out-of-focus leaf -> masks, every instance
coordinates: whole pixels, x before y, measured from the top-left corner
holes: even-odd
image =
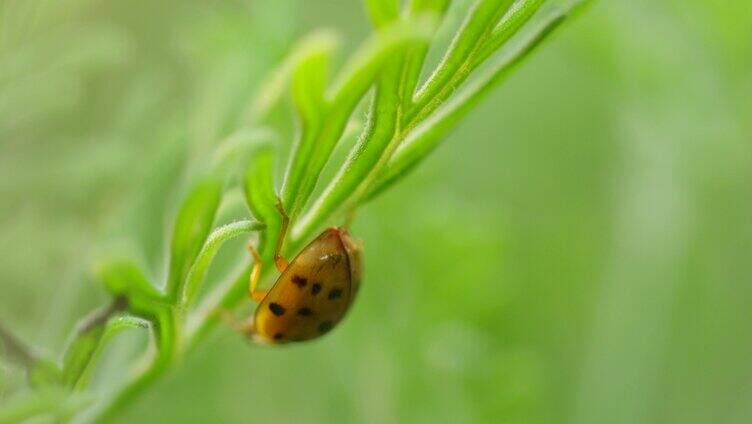
[[[245,168],[247,164],[258,150],[268,146],[276,136],[274,132],[266,128],[244,128],[235,132],[222,141],[215,152],[212,165],[212,173],[217,176],[223,179],[233,181],[240,175],[241,180],[245,173]]]
[[[0,352],[7,361],[15,363],[25,368],[27,373],[27,378],[31,386],[37,388],[42,388],[59,385],[61,381],[61,370],[53,360],[41,356],[35,353],[30,346],[28,346],[19,339],[8,329],[0,325]]]
[[[93,312],[81,320],[77,326],[63,356],[62,380],[65,385],[71,388],[81,385],[80,380],[90,365],[94,357],[99,350],[104,337],[112,331],[110,318],[116,313],[125,309],[128,305],[128,299],[118,295],[110,306]]]
[[[30,347],[27,346],[12,333],[9,329],[2,325],[0,325],[0,352],[7,361],[15,363],[25,367],[29,367],[35,362],[36,358]]]
[[[70,387],[75,386],[89,364],[91,359],[98,348],[105,332],[106,320],[89,328],[79,330],[67,348],[63,358],[63,380],[64,384]]]
[[[111,338],[124,329],[132,329],[136,328],[143,329],[147,329],[151,326],[148,320],[129,315],[119,315],[110,318],[107,323],[96,347],[89,355],[88,361],[83,368],[75,382],[75,390],[83,390],[88,384],[91,371],[99,355],[102,351],[104,347]]]
[[[173,137],[172,141],[165,143],[151,163],[138,193],[138,197],[134,203],[124,228],[133,232],[131,236],[137,240],[150,267],[154,271],[163,261],[164,248],[166,235],[163,229],[165,217],[174,198],[165,194],[171,192],[175,181],[179,179],[185,163],[188,143],[185,137],[177,135],[171,131],[168,137]]]
[[[408,13],[413,14],[413,15],[428,12],[432,12],[438,15],[443,15],[451,2],[450,0],[410,0],[408,6]]]
[[[327,81],[330,58],[335,43],[327,38],[325,42],[318,39],[316,44],[308,45],[293,69],[291,83],[291,91],[294,104],[300,116],[302,126],[316,124],[324,110],[324,95]]]
[[[400,4],[399,0],[365,0],[365,5],[370,19],[375,28],[380,28],[398,19],[400,10]]]
[[[52,360],[44,358],[38,358],[27,370],[28,374],[27,375],[30,386],[36,389],[42,389],[57,386],[61,383],[62,379],[61,371],[58,365]]]
[[[0,407],[0,424],[8,424],[25,423],[34,418],[44,418],[58,422],[89,405],[93,400],[90,395],[80,394],[71,394],[67,391],[58,388],[56,389],[46,389],[23,393],[3,403]]]
[[[125,259],[104,261],[96,271],[97,276],[104,284],[107,289],[113,296],[127,298],[127,308],[139,314],[152,315],[158,309],[165,307],[168,303],[165,295],[157,290],[144,275],[139,267],[132,261]]]
[[[262,84],[256,97],[256,101],[251,108],[251,123],[260,121],[277,105],[285,90],[294,70],[300,62],[310,57],[318,57],[330,55],[338,45],[338,37],[331,31],[322,30],[313,33],[305,37],[294,46],[291,53],[266,81]]]
[[[195,184],[184,201],[179,211],[175,225],[171,245],[169,270],[166,293],[169,299],[175,299],[187,274],[209,233],[220,201],[223,185],[223,181],[215,175],[209,175]]]

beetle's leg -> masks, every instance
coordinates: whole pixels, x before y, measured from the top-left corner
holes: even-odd
[[[250,276],[248,295],[255,301],[259,302],[267,295],[267,290],[259,289],[257,287],[260,277],[262,266],[262,259],[251,241],[247,242],[247,249],[255,261]]]
[[[236,331],[248,335],[255,333],[254,316],[252,315],[247,319],[242,321],[238,321],[235,317],[229,310],[225,309],[218,309],[217,311],[221,318],[224,323]]]
[[[356,216],[356,212],[355,208],[351,208],[353,209],[348,210],[345,216],[345,219],[343,224],[342,227],[348,230],[350,229],[351,225],[354,220]]]
[[[286,259],[282,257],[281,252],[288,228],[290,219],[286,213],[281,199],[278,196],[276,206],[282,218],[282,222],[279,236],[276,243],[274,258],[275,264],[280,273],[287,269],[288,263]]]

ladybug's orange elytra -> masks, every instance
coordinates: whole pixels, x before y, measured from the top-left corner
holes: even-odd
[[[305,247],[289,264],[278,254],[289,222],[280,205],[279,208],[284,218],[275,256],[275,262],[281,274],[270,290],[259,290],[257,286],[261,264],[260,257],[251,243],[247,246],[255,261],[249,288],[249,296],[259,303],[252,320],[239,328],[256,341],[277,344],[310,340],[327,333],[342,320],[357,294],[362,274],[362,248],[360,243],[352,238],[346,229],[333,227],[325,230]]]

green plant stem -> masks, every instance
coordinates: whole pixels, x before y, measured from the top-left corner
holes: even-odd
[[[183,334],[187,319],[186,309],[203,280],[214,257],[223,243],[239,235],[261,230],[265,226],[257,221],[244,220],[216,228],[207,238],[188,274],[178,306],[164,309],[154,319],[158,322],[153,327],[155,351],[146,358],[147,365],[127,382],[92,413],[92,419],[105,421],[128,404],[140,392],[168,370],[175,360],[192,347],[198,339],[196,335],[203,336],[206,332]],[[233,288],[239,285],[236,281],[232,286],[219,288],[226,291],[220,299],[231,296],[234,302],[224,301],[219,304],[226,303],[229,308],[241,298]],[[209,327],[215,318],[214,308],[198,315],[199,328]],[[243,280],[247,282],[247,271]]]

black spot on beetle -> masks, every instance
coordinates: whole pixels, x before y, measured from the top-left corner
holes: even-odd
[[[291,279],[294,284],[300,288],[304,288],[307,284],[308,282],[307,278],[299,276],[300,275],[293,275],[292,279]]]
[[[281,305],[273,302],[269,304],[269,308],[274,315],[279,316],[283,315],[286,311],[286,309]]]
[[[274,340],[280,340],[285,336],[281,333],[275,333],[273,336]]]
[[[337,299],[341,297],[343,292],[341,288],[333,288],[328,294],[328,299],[331,300]]]
[[[333,326],[333,322],[331,321],[323,321],[318,327],[318,331],[322,334],[327,332],[331,330]]]
[[[310,308],[307,307],[303,307],[298,310],[297,314],[301,316],[310,316],[314,313],[313,312]]]
[[[314,283],[312,286],[311,290],[311,294],[314,295],[316,295],[321,291],[322,287],[321,283]]]

